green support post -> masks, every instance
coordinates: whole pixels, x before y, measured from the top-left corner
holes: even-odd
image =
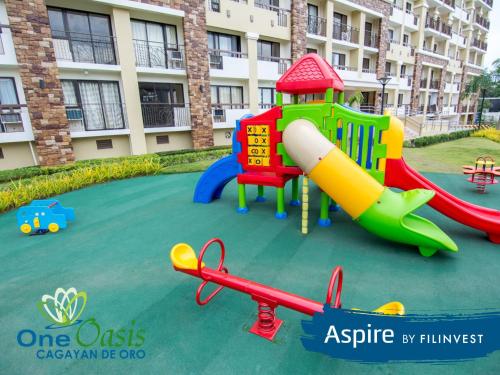
[[[344,92],[339,92],[338,95],[338,103],[342,105],[345,101],[345,97]]]
[[[248,212],[248,209],[246,201],[246,192],[245,185],[243,184],[238,184],[238,205],[237,212],[243,214]]]
[[[328,215],[329,215],[329,208],[330,198],[326,193],[322,191],[321,193],[320,210],[320,217],[317,223],[321,226],[326,227],[331,225],[331,221]]]
[[[264,186],[262,185],[258,185],[257,189],[258,189],[257,197],[256,198],[256,202],[264,202],[266,200],[264,196]]]
[[[280,187],[282,188],[277,188],[277,210],[275,214],[275,217],[279,219],[283,219],[287,217],[287,214],[285,210],[285,191],[284,187]]]
[[[290,205],[293,206],[300,206],[299,193],[299,177],[296,177],[292,179],[292,200],[290,201]]]

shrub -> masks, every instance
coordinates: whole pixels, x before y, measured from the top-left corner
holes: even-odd
[[[450,133],[442,134],[431,136],[427,136],[416,138],[412,140],[404,142],[404,147],[423,147],[431,145],[450,141],[463,138],[470,136],[471,132],[470,130],[465,130],[463,131],[459,131]]]
[[[71,169],[66,171],[34,177],[30,179],[14,181],[7,185],[5,189],[0,192],[0,212],[15,208],[28,203],[35,199],[41,199],[49,197],[85,187],[91,185],[109,181],[139,176],[156,174],[160,172],[162,167],[159,156],[145,156],[132,159],[128,159],[105,163],[90,164],[86,166]]]
[[[483,137],[491,140],[500,143],[500,130],[491,127],[491,128],[484,129],[476,131],[475,132],[471,134],[471,136],[476,137]]]

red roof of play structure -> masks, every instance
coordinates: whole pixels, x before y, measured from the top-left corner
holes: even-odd
[[[327,88],[332,88],[336,91],[344,91],[344,84],[342,80],[334,70],[331,65],[318,55],[313,52],[304,56],[294,63],[276,83],[276,91],[294,94],[304,94],[325,92]]]

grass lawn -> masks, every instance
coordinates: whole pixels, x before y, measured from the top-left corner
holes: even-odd
[[[431,172],[462,173],[462,165],[471,165],[478,156],[489,155],[496,160],[498,165],[500,165],[500,144],[484,138],[478,138],[471,137],[443,143],[420,148],[404,148],[403,154],[409,165],[419,171]]]

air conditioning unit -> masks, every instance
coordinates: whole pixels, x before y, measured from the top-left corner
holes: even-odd
[[[213,111],[213,115],[216,117],[223,117],[225,114],[225,110],[223,109],[214,109]]]
[[[81,108],[67,108],[66,111],[67,116],[68,120],[73,121],[71,120],[76,121],[83,120],[83,112]]]
[[[341,37],[342,40],[345,41],[349,41],[349,36],[348,32],[342,32]]]
[[[182,69],[184,66],[183,59],[183,55],[182,51],[170,50],[168,50],[169,67],[171,68],[178,69]]]

